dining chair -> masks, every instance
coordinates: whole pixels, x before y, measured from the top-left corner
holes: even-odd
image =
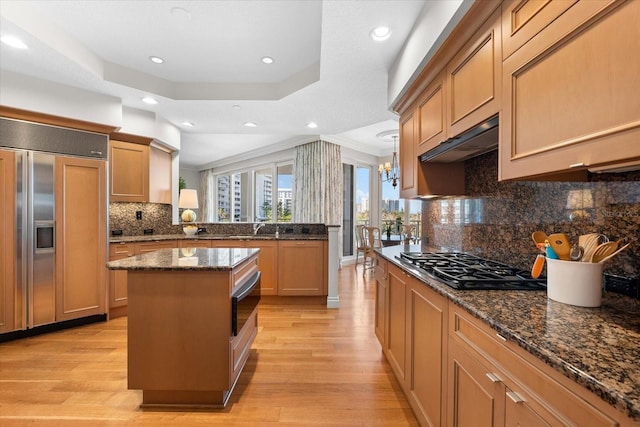
[[[376,258],[375,249],[382,248],[381,232],[379,227],[367,226],[369,227],[363,227],[363,233],[364,250],[363,255],[364,259],[363,266],[363,277],[367,269],[375,268],[376,264]],[[367,266],[367,258],[371,261],[369,263]]]
[[[356,258],[355,267],[357,270],[359,256],[362,252],[363,255],[363,262],[365,261],[364,256],[365,248],[363,234],[363,228],[366,226],[362,224],[359,224],[355,226],[354,232],[355,230],[356,246]]]

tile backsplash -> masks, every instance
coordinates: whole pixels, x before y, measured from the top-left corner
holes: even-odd
[[[429,245],[449,250],[463,251],[516,266],[525,269],[530,269],[537,252],[531,237],[532,231],[541,230],[548,234],[562,232],[567,234],[571,242],[577,242],[579,235],[594,232],[601,233],[613,240],[621,239],[632,244],[629,248],[605,263],[605,273],[636,278],[640,277],[640,171],[611,174],[590,174],[589,182],[547,182],[537,181],[497,182],[497,151],[467,161],[465,167],[467,196],[423,201],[422,210],[423,227],[422,236],[424,243],[428,239]]]

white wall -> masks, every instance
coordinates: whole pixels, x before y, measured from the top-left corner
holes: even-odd
[[[415,80],[424,66],[428,63],[475,0],[434,0],[427,3],[394,63],[389,71],[388,84],[388,95],[389,105],[393,106]]]
[[[122,107],[120,98],[108,96],[86,91],[72,87],[58,84],[3,70],[0,74],[0,105],[79,120],[111,126],[118,128],[122,126]]]

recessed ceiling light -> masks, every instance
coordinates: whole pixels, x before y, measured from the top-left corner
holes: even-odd
[[[159,64],[161,64],[165,61],[161,58],[156,56],[150,56],[149,59],[154,63]]]
[[[246,127],[257,127],[256,123],[250,122],[245,122],[244,125]]]
[[[142,100],[145,103],[150,105],[154,105],[158,104],[158,101],[154,98],[150,97],[146,96],[148,97],[143,97]]]
[[[2,36],[0,39],[1,42],[5,44],[14,48],[21,49],[27,49],[28,47],[23,41],[18,38],[17,37],[8,35],[9,36]]]
[[[172,7],[170,11],[173,16],[179,19],[185,20],[190,20],[191,18],[191,14],[188,10],[181,7]]]
[[[386,40],[390,37],[391,33],[391,31],[389,27],[384,26],[380,26],[373,29],[370,34],[371,38],[376,41],[382,41]]]
[[[317,128],[318,126],[319,125],[315,122],[309,122],[307,125],[308,128]]]
[[[184,122],[181,122],[181,126],[182,125],[186,127],[193,127],[195,126],[193,122],[186,121],[182,121]]]
[[[274,59],[268,56],[266,56],[262,58],[262,62],[266,64],[272,64],[274,61]]]
[[[240,105],[235,104],[234,106],[233,104],[233,108],[237,110],[240,110],[241,109]]]

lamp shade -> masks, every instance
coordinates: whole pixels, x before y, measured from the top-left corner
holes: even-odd
[[[186,209],[196,209],[199,207],[198,202],[197,190],[191,189],[184,189],[180,191],[179,200],[179,208]]]

